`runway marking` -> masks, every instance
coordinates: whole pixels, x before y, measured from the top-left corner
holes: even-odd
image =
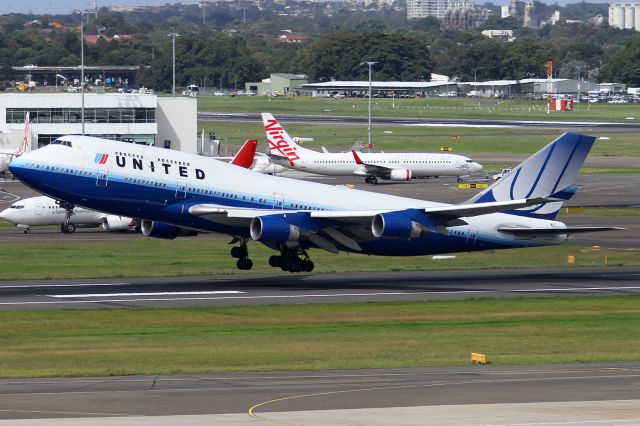
[[[60,295],[44,295],[48,297],[59,298],[82,298],[105,297],[115,297],[138,296],[156,296],[179,295],[202,295],[225,294],[243,294],[246,292],[240,291],[231,290],[227,291],[196,291],[174,292],[151,292],[129,293],[96,293],[82,294]]]
[[[59,299],[66,299],[88,297],[103,297],[99,300],[42,301],[0,302],[0,306],[27,305],[65,304],[86,303],[123,302],[172,301],[225,300],[251,300],[284,299],[325,298],[348,297],[365,297],[398,296],[433,294],[437,295],[456,294],[473,294],[524,293],[583,292],[587,291],[634,290],[640,290],[640,286],[613,286],[611,287],[592,287],[558,288],[521,289],[505,290],[470,290],[399,292],[353,293],[311,294],[287,295],[256,295],[209,297],[187,297],[108,299],[108,297],[122,297],[117,294],[69,295],[43,295],[49,297]],[[123,296],[137,294],[135,293],[118,293]],[[168,292],[164,294],[182,294],[179,292]],[[205,292],[205,294],[225,293],[221,292]],[[181,292],[184,294],[197,293],[199,292]],[[153,293],[145,293],[148,295]]]
[[[583,425],[598,424],[596,425],[610,424],[616,426],[621,426],[625,425],[636,426],[640,423],[640,417],[635,419],[622,419],[600,420],[573,421],[565,422],[524,423],[493,424],[486,425],[488,426],[541,426],[560,425],[564,426],[571,425]]]
[[[481,384],[494,384],[507,383],[530,382],[559,381],[557,380],[581,380],[592,379],[595,377],[589,377],[577,376],[575,377],[528,378],[505,379],[491,380],[473,380],[452,382],[442,382],[423,384],[384,386],[356,389],[331,391],[312,393],[279,398],[274,399],[255,404],[248,409],[248,414],[255,419],[272,423],[284,425],[290,425],[287,423],[281,422],[277,420],[269,419],[256,414],[255,410],[261,407],[279,402],[312,397],[351,393],[368,392],[380,390],[386,390],[436,387],[447,386],[455,386]],[[608,378],[619,378],[620,376],[598,376],[597,379]],[[630,375],[624,377],[640,377],[639,375]]]
[[[4,286],[0,285],[0,290],[5,289],[33,288],[46,288],[79,287],[102,286],[114,286],[133,285],[130,283],[122,282],[120,283],[88,283],[66,284],[38,284],[16,285],[10,285]]]

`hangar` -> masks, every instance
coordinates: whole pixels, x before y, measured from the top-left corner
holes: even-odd
[[[48,144],[59,136],[69,134],[82,134],[82,107],[84,102],[84,134],[141,144],[150,145],[174,149],[197,154],[197,103],[195,99],[183,97],[170,98],[147,94],[129,93],[84,93],[84,100],[80,93],[39,93],[12,93],[0,94],[0,149],[16,149],[23,138],[25,117],[29,112],[31,149],[35,149]]]

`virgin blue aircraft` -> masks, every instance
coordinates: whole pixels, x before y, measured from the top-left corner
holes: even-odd
[[[230,235],[237,245],[231,251],[239,269],[250,269],[254,263],[248,257],[247,243],[253,239],[279,252],[269,258],[269,265],[291,272],[310,271],[315,267],[308,254],[309,249],[318,248],[336,253],[343,251],[375,255],[409,256],[550,245],[564,242],[570,233],[617,229],[608,227],[573,228],[554,220],[563,202],[576,192],[575,179],[596,138],[579,134],[565,133],[526,160],[501,179],[465,203],[447,204],[357,190],[260,174],[232,165],[177,151],[83,136],[63,136],[47,146],[16,158],[9,166],[12,173],[33,189],[65,202],[68,209],[77,205],[117,215],[140,218],[142,231],[146,236],[171,239],[181,236],[191,236],[201,232],[214,232]]]

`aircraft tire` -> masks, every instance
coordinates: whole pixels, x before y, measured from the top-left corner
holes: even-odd
[[[280,267],[282,263],[282,261],[281,256],[272,255],[271,257],[270,255],[268,262],[271,267]]]
[[[74,223],[68,222],[64,224],[66,228],[66,233],[71,234],[75,232],[76,230],[76,226]]]
[[[29,228],[25,228],[23,232],[26,234],[30,234],[31,233],[31,229]]]
[[[241,247],[235,246],[237,247],[232,247],[230,252],[232,257],[235,258],[239,259],[244,258],[247,256],[247,251]]]
[[[237,268],[241,270],[248,270],[252,269],[253,265],[253,263],[251,259],[247,258],[240,258],[236,263]]]
[[[312,272],[314,268],[314,264],[311,260],[307,260],[303,262],[304,270],[304,272]]]

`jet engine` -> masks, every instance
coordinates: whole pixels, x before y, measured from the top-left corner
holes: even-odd
[[[379,213],[373,217],[371,227],[373,235],[377,238],[385,237],[394,238],[416,238],[429,233],[429,230],[422,225],[412,220],[408,217],[402,214],[394,213]]]
[[[110,231],[126,231],[131,227],[136,226],[134,222],[131,218],[113,215],[108,215],[103,217],[101,226],[103,230]]]
[[[410,181],[412,178],[412,173],[410,169],[392,169],[390,172],[389,176],[389,180],[394,181]]]
[[[170,239],[174,239],[177,237],[184,237],[195,236],[199,233],[195,231],[185,229],[172,225],[154,221],[146,220],[142,220],[141,225],[141,230],[143,235],[154,238]]]
[[[250,227],[250,234],[252,239],[260,242],[278,244],[290,241],[298,241],[301,234],[300,228],[288,222],[281,217],[262,216],[264,217],[255,217],[252,221]]]

